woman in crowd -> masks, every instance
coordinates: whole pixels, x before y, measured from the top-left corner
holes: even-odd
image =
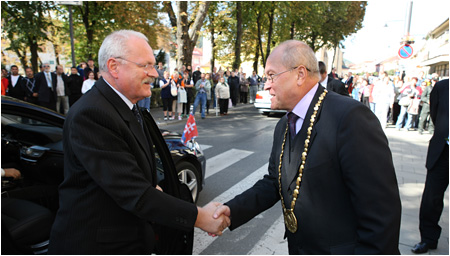
[[[399,91],[400,92],[399,99],[399,104],[401,108],[400,111],[396,124],[396,130],[400,130],[405,123],[405,128],[407,128],[407,125],[408,121],[410,126],[411,124],[411,120],[407,120],[411,118],[410,117],[407,112],[408,108],[411,103],[412,98],[414,98],[414,86],[417,80],[417,78],[413,78],[410,82],[407,82],[403,84]],[[413,85],[413,87],[410,86]]]
[[[393,105],[395,95],[394,90],[389,80],[387,73],[384,73],[384,75],[381,75],[380,79],[375,83],[373,91],[373,101],[376,103],[375,114],[379,120],[382,128],[385,129],[387,124],[388,112],[389,108]]]
[[[249,89],[248,87],[249,83],[247,79],[246,78],[246,73],[241,72],[240,77],[240,102],[244,104],[247,104],[248,93]]]
[[[166,121],[170,119],[168,118],[172,118],[172,105],[173,97],[171,94],[171,79],[169,79],[170,75],[168,71],[164,71],[164,78],[159,80],[161,91],[161,96],[163,104],[164,120]],[[168,111],[169,117],[167,114]]]
[[[360,92],[361,90],[362,92],[362,97],[361,95],[362,101],[362,103],[368,107],[369,109],[370,107],[370,95],[371,97],[370,88],[368,82],[369,81],[365,78],[363,78],[361,84]]]
[[[175,112],[173,116],[169,118],[174,121],[177,110],[178,100],[178,89],[181,85],[183,79],[178,70],[179,69],[175,69],[171,77],[171,94],[173,98],[172,101],[172,108],[173,112]],[[176,87],[176,91],[173,91],[172,92],[172,87]],[[178,109],[178,112],[181,113],[182,109]]]
[[[95,75],[93,71],[89,71],[87,75],[88,79],[86,79],[83,83],[81,91],[84,94],[91,89],[93,85],[94,85],[96,81],[95,79]]]
[[[189,115],[190,111],[190,107],[193,102],[194,97],[194,93],[193,86],[194,88],[193,80],[191,80],[191,77],[188,70],[185,70],[184,73],[183,77],[183,81],[187,97],[186,103],[183,104],[183,110],[182,115],[187,118]]]
[[[230,95],[230,89],[228,85],[225,81],[224,77],[223,77],[221,78],[220,78],[219,82],[216,86],[215,90],[216,98],[219,100],[220,116],[227,115]]]
[[[178,92],[177,95],[177,104],[178,120],[182,120],[182,113],[184,109],[183,107],[187,102],[187,93],[185,89],[185,80],[183,79],[179,79],[179,83],[177,83]]]

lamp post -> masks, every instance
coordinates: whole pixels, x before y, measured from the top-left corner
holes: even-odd
[[[64,5],[68,6],[69,16],[70,33],[71,49],[72,66],[75,67],[76,67],[75,57],[74,46],[73,26],[72,10],[72,6],[77,5],[82,5],[82,2],[80,1],[57,1],[58,4]]]

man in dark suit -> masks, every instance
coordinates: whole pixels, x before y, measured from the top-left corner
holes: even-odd
[[[333,92],[328,92],[318,84],[319,76],[317,60],[311,48],[301,41],[291,40],[283,43],[275,48],[268,58],[265,70],[268,80],[264,85],[271,95],[271,109],[288,110],[287,116],[281,118],[275,129],[272,150],[269,161],[268,174],[249,189],[217,209],[215,217],[225,214],[231,218],[231,230],[240,226],[281,200],[286,227],[285,235],[288,239],[289,254],[399,254],[398,246],[401,212],[401,206],[398,187],[388,142],[376,117],[370,110],[360,103],[348,97],[342,97]]]
[[[69,102],[70,108],[82,95],[81,90],[84,79],[79,73],[78,75],[78,70],[76,67],[72,67],[71,70],[71,75],[68,77],[67,82],[68,87],[69,91]]]
[[[48,62],[43,64],[44,71],[37,74],[35,79],[35,83],[34,92],[38,94],[38,99],[39,105],[56,111],[56,103],[57,99],[56,90],[57,79],[56,74],[50,71],[50,66]]]
[[[427,175],[420,208],[420,222],[419,226],[421,237],[421,242],[417,244],[412,248],[412,252],[417,253],[424,253],[431,249],[436,249],[441,232],[441,228],[438,224],[440,218],[443,210],[443,201],[445,192],[448,186],[449,178],[449,92],[449,80],[447,79],[435,84],[430,96],[430,116],[435,126],[435,130],[433,136],[430,141],[426,161]]]
[[[348,74],[348,78],[345,82],[345,86],[348,91],[348,93],[350,96],[353,90],[353,77],[352,72],[349,72]]]
[[[138,101],[151,95],[151,84],[158,75],[155,68],[155,57],[146,37],[137,31],[121,30],[112,33],[104,39],[99,51],[99,60],[102,77],[95,84],[89,92],[82,96],[69,112],[65,121],[63,137],[64,153],[64,180],[59,187],[60,205],[51,233],[49,249],[49,254],[150,254],[154,251],[155,239],[153,223],[181,230],[190,231],[195,226],[220,235],[230,219],[224,218],[217,221],[211,217],[218,204],[210,204],[201,208],[165,193],[157,186],[155,154],[150,136],[145,132],[147,128],[136,105]]]
[[[94,61],[93,59],[89,59],[87,65],[84,69],[84,73],[85,79],[88,79],[88,75],[90,71],[93,72],[94,72],[94,79],[97,80],[98,80],[98,76],[99,68],[95,66]]]
[[[349,96],[349,95],[345,87],[344,83],[330,75],[327,75],[326,71],[327,71],[325,63],[321,61],[320,60],[318,64],[319,66],[320,79],[319,83],[325,88],[329,91],[333,91],[337,93],[345,96]]]
[[[24,100],[25,95],[25,91],[22,85],[23,83],[23,76],[19,75],[18,71],[18,67],[16,65],[12,65],[10,71],[11,69],[11,75],[7,77],[8,81],[8,90],[7,95],[22,100]]]

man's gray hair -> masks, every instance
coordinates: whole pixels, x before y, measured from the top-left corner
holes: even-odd
[[[99,50],[98,58],[99,66],[100,71],[108,71],[107,64],[108,59],[112,57],[123,57],[127,55],[129,50],[127,46],[128,40],[133,37],[137,37],[148,41],[147,37],[143,34],[139,32],[131,30],[119,30],[113,32],[106,37],[103,42]]]
[[[283,42],[276,47],[274,51],[277,49],[282,51],[282,62],[286,68],[291,68],[296,67],[300,65],[303,65],[310,70],[309,74],[312,74],[308,76],[314,77],[320,80],[318,62],[314,52],[307,44],[301,41],[295,40],[288,40]]]

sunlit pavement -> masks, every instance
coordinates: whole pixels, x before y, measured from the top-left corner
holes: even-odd
[[[421,199],[426,177],[426,170],[425,166],[428,143],[432,136],[426,132],[421,136],[417,131],[396,130],[394,126],[389,126],[385,131],[388,138],[390,147],[393,155],[393,159],[399,185],[402,204],[402,217],[400,239],[399,247],[401,254],[412,254],[411,247],[415,244],[420,241],[419,224],[419,211]],[[442,231],[437,250],[430,250],[427,254],[449,255],[449,206],[448,208],[449,199],[447,189],[444,202],[444,210],[441,217],[440,224]]]

